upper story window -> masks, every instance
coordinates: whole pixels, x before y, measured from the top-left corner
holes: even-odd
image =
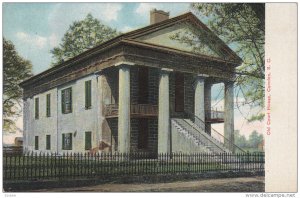
[[[62,112],[64,114],[71,113],[72,111],[72,89],[71,87],[66,89],[65,89],[61,91],[61,96]]]
[[[90,109],[91,107],[91,80],[87,81],[85,81],[85,107],[86,109]]]
[[[35,119],[39,119],[39,98],[35,98]]]
[[[52,95],[48,94],[46,96],[46,116],[49,117],[51,116],[51,96]]]

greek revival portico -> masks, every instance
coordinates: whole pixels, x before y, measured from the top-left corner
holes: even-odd
[[[168,68],[158,68],[159,72],[158,83],[158,104],[151,107],[156,110],[148,111],[147,109],[139,110],[133,110],[134,105],[131,104],[130,95],[130,82],[131,68],[138,67],[134,62],[120,62],[115,65],[118,69],[118,99],[119,103],[114,107],[118,108],[112,114],[107,113],[107,119],[114,117],[118,117],[118,151],[124,153],[130,152],[131,117],[157,117],[158,121],[158,126],[157,153],[165,153],[172,152],[171,139],[172,138],[171,131],[170,120],[172,116],[170,112],[170,74],[177,72],[176,70]],[[234,121],[233,96],[233,81],[224,81],[225,89],[224,93],[225,97],[224,104],[224,113],[215,114],[211,109],[211,88],[214,83],[221,83],[220,79],[217,81],[206,74],[192,74],[194,84],[193,88],[194,94],[194,105],[193,114],[207,124],[205,126],[207,131],[210,131],[210,124],[224,122],[224,135],[228,140],[233,141]],[[227,144],[227,148],[232,149],[231,144]],[[139,104],[143,106],[147,104]]]

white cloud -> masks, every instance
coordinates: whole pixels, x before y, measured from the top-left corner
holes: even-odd
[[[52,11],[48,17],[48,24],[50,28],[50,32],[56,35],[56,39],[60,40],[69,27],[74,21],[78,21],[82,20],[90,13],[96,18],[101,21],[105,24],[111,26],[110,22],[111,23],[117,21],[120,13],[123,7],[122,3],[59,3],[54,6]]]
[[[52,33],[48,39],[50,47],[52,48],[57,46],[59,44],[59,40],[56,34]]]
[[[45,37],[44,37],[37,35],[31,35],[24,32],[17,32],[16,35],[17,38],[21,41],[25,43],[31,44],[35,46],[40,49],[44,48],[46,46],[47,42],[47,38]]]
[[[149,15],[150,10],[155,8],[158,9],[162,9],[159,7],[162,7],[161,4],[149,3],[140,3],[136,10],[134,11],[137,13],[141,15]]]
[[[120,4],[115,3],[111,3],[109,4],[105,4],[103,9],[101,12],[104,14],[102,15],[104,20],[109,22],[113,20],[117,21],[119,11],[122,9],[122,5]]]

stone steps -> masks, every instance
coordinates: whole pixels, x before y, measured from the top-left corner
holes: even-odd
[[[225,152],[229,153],[231,152],[227,149],[225,147],[215,140],[194,124],[193,124],[191,120],[187,119],[182,119],[174,118],[173,120],[172,118],[172,123],[175,127],[179,133],[183,134],[185,138],[192,140],[192,141],[195,145],[206,148],[204,149],[210,151],[210,153],[221,153]]]

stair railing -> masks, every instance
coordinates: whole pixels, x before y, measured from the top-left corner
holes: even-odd
[[[226,147],[227,144],[229,147],[234,149],[233,152],[237,152],[244,153],[246,152],[241,148],[234,144],[235,143],[231,141],[225,137],[202,120],[198,117],[192,113],[186,111],[184,112],[187,117],[192,120],[193,123],[195,124],[206,133],[209,135],[219,143]],[[207,129],[210,128],[210,131]],[[223,143],[222,141],[223,139]]]
[[[219,148],[220,150],[224,150],[225,149],[221,147],[213,141],[205,136],[194,126],[189,123],[185,120],[183,118],[183,120],[186,124],[194,129],[195,129],[195,132],[196,130],[198,134],[196,135],[201,136],[200,138],[200,142],[201,140],[201,139],[205,139],[207,140],[215,146]],[[176,121],[174,121],[184,129],[188,131],[188,129],[187,128]],[[201,142],[204,146],[210,146],[208,145],[203,142]]]

